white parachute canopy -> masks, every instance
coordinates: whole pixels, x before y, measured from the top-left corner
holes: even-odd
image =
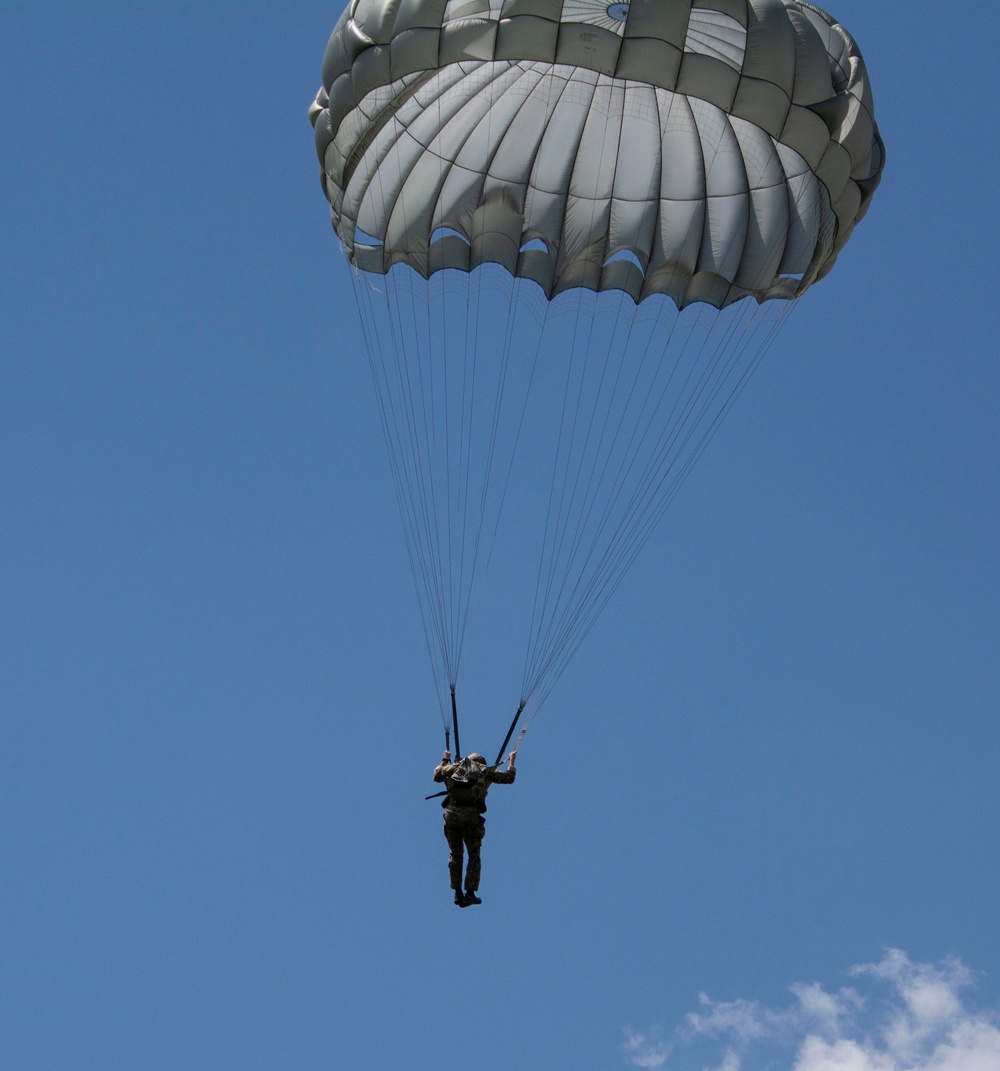
[[[851,37],[835,20],[805,0],[633,0],[353,0],[326,47],[322,87],[311,112],[332,221],[355,272],[355,284],[431,657],[447,716],[489,564],[523,606],[502,628],[523,631],[527,652],[518,701],[535,711],[569,661],[759,359],[791,301],[830,270],[877,187],[884,160],[863,59]]]

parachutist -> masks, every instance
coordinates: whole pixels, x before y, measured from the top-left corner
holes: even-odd
[[[449,848],[449,871],[451,887],[455,892],[454,903],[462,908],[483,902],[476,894],[479,886],[481,870],[481,846],[485,831],[486,795],[491,784],[512,784],[516,776],[516,749],[508,755],[506,771],[488,766],[483,755],[474,752],[452,764],[450,750],[445,749],[442,760],[434,770],[433,781],[446,784],[447,794],[444,800],[444,832]],[[463,891],[463,851],[469,851]]]

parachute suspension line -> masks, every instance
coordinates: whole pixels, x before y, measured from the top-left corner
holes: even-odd
[[[463,518],[460,563],[461,574],[464,582],[470,519],[478,533],[481,531],[488,503],[490,468],[487,460],[478,488],[479,498],[477,510],[471,511],[470,495],[472,486],[473,437],[476,426],[475,418],[480,359],[480,323],[482,304],[482,278],[470,271],[467,277],[467,290],[465,334],[461,381],[461,420],[459,456],[462,467],[460,485],[457,489],[459,515]],[[474,552],[468,566],[468,599],[464,599],[461,609],[463,630],[467,626],[470,603],[476,576],[478,541],[473,540]],[[494,397],[494,408],[502,404],[498,389]]]
[[[582,375],[586,377],[588,365],[599,364],[595,390],[577,405],[592,413],[581,442],[577,443],[578,460],[570,500],[574,500],[575,526],[570,537],[572,519],[567,514],[555,557],[562,561],[562,574],[555,600],[545,597],[551,608],[544,639],[536,641],[533,658],[526,668],[523,694],[530,695],[544,679],[548,684],[536,700],[539,707],[578,647],[585,631],[574,641],[588,604],[588,596],[581,593],[589,565],[615,508],[615,491],[606,492],[609,469],[627,423],[622,418],[636,394],[638,379],[623,386],[625,363],[603,361],[605,350],[628,352],[635,323],[636,306],[626,294],[618,293],[614,324],[609,339],[598,338],[596,347],[593,330],[588,338]],[[591,301],[609,303],[616,298],[611,295],[593,295]],[[609,363],[617,364],[611,387],[607,388]],[[625,339],[620,342],[622,324],[627,321]],[[577,489],[582,480],[584,491],[582,497]],[[568,538],[570,550],[564,549]]]
[[[453,359],[447,327],[447,304],[448,282],[438,274],[426,279],[426,300],[422,301],[426,319],[427,357],[429,386],[425,400],[425,422],[423,431],[430,456],[435,459],[443,445],[443,464],[431,462],[435,471],[443,471],[443,483],[431,489],[431,494],[424,507],[435,520],[434,536],[429,549],[436,554],[436,566],[442,582],[433,594],[442,624],[442,653],[453,712],[460,656],[457,647],[457,628],[455,619],[456,585],[454,546],[456,538],[453,509],[442,510],[437,506],[440,501],[450,502],[455,478],[452,440],[450,370]],[[439,289],[442,295],[439,304],[441,311],[440,335],[436,336],[432,316],[433,294]],[[422,285],[411,279],[413,286]],[[439,346],[435,345],[436,338],[440,338]]]
[[[648,412],[648,393],[641,403],[623,451],[620,439],[629,421],[620,418],[599,477],[594,481],[592,467],[585,512],[580,515],[572,553],[565,565],[562,586],[550,620],[547,638],[537,651],[532,683],[526,680],[526,690],[540,688],[536,704],[541,705],[577,650],[617,583],[619,570],[614,568],[615,560],[610,554],[614,544],[599,557],[596,570],[590,566],[602,538],[614,515],[618,491],[636,464],[637,439],[640,447],[657,410]],[[626,392],[625,416],[637,396],[642,397],[642,377],[649,351],[649,343]],[[620,366],[613,389],[604,406],[605,416],[600,441],[604,442],[615,408],[613,404],[620,391],[622,371]],[[610,492],[605,495],[603,507],[595,520],[593,515],[616,449],[621,455]],[[617,351],[615,342],[623,315],[624,302],[621,298],[610,348]],[[627,351],[635,324],[635,311],[633,307],[623,348]],[[586,526],[594,520],[585,551],[579,550]],[[603,367],[597,394],[598,404],[604,386]],[[592,407],[595,417],[603,407],[597,404]],[[620,534],[623,521],[619,518],[616,528]]]
[[[452,675],[449,654],[447,622],[443,615],[445,579],[439,553],[434,550],[440,547],[439,519],[433,507],[436,493],[436,465],[428,452],[432,443],[428,425],[431,418],[429,398],[433,398],[432,390],[425,380],[434,373],[429,356],[430,340],[425,340],[417,322],[417,310],[410,280],[404,273],[406,269],[398,269],[389,282],[391,296],[390,321],[395,330],[391,351],[395,358],[400,401],[405,416],[403,450],[410,449],[412,479],[407,484],[416,491],[410,504],[414,541],[419,550],[421,573],[428,596],[428,613],[432,615],[437,610],[436,618],[430,617],[433,631],[438,637],[439,655],[443,660],[444,677],[449,683]],[[406,345],[412,347],[416,361],[405,361]]]
[[[393,343],[393,352],[398,355],[404,353],[404,336],[413,340],[416,358],[413,363],[398,359],[396,363],[407,417],[407,431],[412,452],[414,471],[419,498],[415,504],[423,507],[418,521],[425,533],[424,547],[429,548],[428,561],[425,567],[429,587],[439,595],[431,604],[441,607],[445,580],[439,555],[433,555],[433,548],[440,546],[439,519],[431,506],[435,497],[436,467],[427,452],[432,440],[428,426],[433,414],[429,412],[433,397],[433,386],[426,383],[424,378],[433,376],[433,365],[428,350],[431,341],[425,341],[417,323],[417,311],[410,280],[403,276],[392,287],[392,307],[396,336]],[[440,615],[437,625],[445,661],[446,677],[451,678],[448,656],[447,623]],[[408,299],[408,307],[404,310],[403,296]]]
[[[772,326],[749,360],[744,354],[753,335],[750,329],[755,313],[728,327],[716,358],[709,366],[697,385],[694,398],[682,414],[678,432],[660,444],[660,457],[664,459],[669,452],[674,458],[664,465],[652,465],[629,506],[630,524],[632,517],[638,517],[630,547],[622,549],[627,556],[626,570],[672,501],[692,468],[705,449],[773,339],[776,327]],[[699,425],[727,382],[729,392],[706,426]],[[741,360],[744,364],[743,372],[734,381],[728,377]],[[707,389],[709,394],[693,414],[694,403]],[[709,336],[716,330],[717,322],[708,331]],[[720,362],[724,365],[721,375],[717,372]],[[707,336],[699,349],[703,350],[707,344]],[[700,427],[700,432],[692,445],[691,441]],[[734,343],[735,334],[742,327],[739,337]],[[709,389],[709,379],[716,380]]]
[[[475,562],[470,562],[466,579],[466,557],[469,522],[472,510],[470,492],[473,455],[473,419],[476,395],[476,376],[479,360],[479,341],[480,292],[477,286],[473,303],[473,282],[470,271],[466,277],[466,313],[462,351],[459,357],[461,372],[459,380],[458,412],[459,416],[456,484],[453,488],[449,478],[450,501],[448,510],[449,526],[453,517],[459,529],[459,551],[457,564],[449,547],[453,570],[457,565],[459,598],[452,601],[452,613],[459,615],[455,622],[456,635],[464,636],[468,613],[467,584],[470,597],[475,578]],[[481,526],[481,516],[486,507],[486,492],[483,488],[474,522],[477,528]],[[445,403],[450,413],[453,402],[449,393]],[[447,424],[450,432],[452,422],[448,419]],[[452,451],[450,441],[448,451],[450,458]]]
[[[555,580],[558,558],[556,551],[559,540],[553,531],[557,532],[565,498],[566,480],[561,479],[563,465],[569,466],[569,444],[564,444],[567,419],[573,385],[573,363],[577,354],[582,308],[582,300],[578,294],[567,295],[566,302],[573,300],[579,312],[573,319],[573,330],[566,362],[565,377],[565,389],[560,391],[562,401],[549,485],[549,504],[542,536],[541,551],[537,575],[521,699],[522,708],[532,694],[532,682],[538,676],[533,664],[542,646],[541,637],[545,628],[546,607],[551,605],[550,593]],[[556,486],[562,486],[556,507]],[[575,408],[578,415],[579,404]]]
[[[476,571],[481,553],[485,547],[485,557],[481,567],[483,576],[488,572],[510,486],[518,444],[523,428],[533,379],[542,340],[541,332],[537,330],[533,358],[528,364],[529,374],[527,389],[521,389],[519,411],[509,415],[515,429],[504,446],[504,454],[497,458],[501,427],[505,421],[513,352],[513,341],[523,293],[515,298],[518,282],[506,274],[498,277],[503,281],[507,310],[507,318],[497,375],[483,477],[482,504],[475,526],[472,556],[472,572]],[[485,586],[479,585],[474,605],[470,599],[466,607],[466,618],[462,628],[471,627],[472,619],[478,617]],[[486,504],[495,473],[500,484],[488,524]],[[536,285],[521,283],[521,287]]]
[[[528,726],[523,726],[519,733],[513,749],[511,753],[516,755],[525,736],[528,730]]]
[[[744,389],[772,344],[778,332],[794,306],[794,302],[786,301],[772,315],[772,310],[762,313],[763,306],[756,307],[743,324],[738,354],[733,364],[743,363],[743,369],[723,403],[718,409],[707,426],[702,429],[701,436],[675,480],[664,508],[668,507],[685,479],[712,439],[726,416]],[[754,344],[757,328],[763,320],[767,327],[766,333]],[[747,350],[753,351],[747,356]]]
[[[396,352],[395,345],[379,339],[376,316],[371,295],[372,277],[356,269],[352,273],[358,306],[361,310],[368,357],[399,510],[412,574],[418,595],[418,605],[433,673],[438,683],[439,694],[443,694],[438,651],[433,638],[440,633],[440,622],[435,622],[431,616],[431,605],[426,598],[420,598],[421,590],[428,590],[432,587],[431,564],[423,552],[419,533],[421,522],[414,497],[408,493],[408,478],[417,474],[412,451],[408,459],[406,449],[413,412],[407,412],[403,403],[407,396],[405,390],[391,390],[394,378],[401,389],[402,379],[398,360],[393,368],[390,363],[390,355]],[[393,284],[388,275],[380,278],[387,312],[384,321],[398,330],[398,320],[389,315],[391,308],[387,289]]]
[[[671,479],[669,472],[664,473],[659,486],[654,489],[654,501],[650,509],[644,510],[641,524],[637,527],[628,547],[623,548],[621,563],[617,571],[620,579],[629,568],[676,495],[689,472],[716,432],[724,416],[746,384],[772,342],[780,320],[772,325],[765,339],[758,345],[750,363],[731,392],[723,408],[717,412],[692,451]],[[601,609],[613,590],[613,586],[601,603]],[[787,314],[787,309],[781,313],[781,319]],[[662,487],[667,484],[665,493]]]
[[[570,451],[580,410],[578,393],[573,405],[573,365],[579,351],[584,347],[578,346],[579,330],[581,315],[576,315],[573,324],[573,337],[565,369],[565,388],[562,392],[562,409],[559,420],[559,436],[557,440],[549,490],[549,508],[545,521],[545,533],[542,541],[543,553],[535,595],[537,610],[541,619],[544,608],[548,604],[552,586],[555,582],[561,539],[560,522],[566,503],[569,472],[572,459]],[[571,410],[573,414],[569,435],[563,436],[562,432],[567,425],[567,414]],[[573,296],[581,309],[582,299],[577,295]],[[555,529],[556,535],[550,539],[549,535],[550,529]],[[537,629],[540,633],[544,625],[540,619]],[[589,321],[589,330],[593,332],[593,317]],[[547,567],[543,585],[542,569]],[[534,617],[532,623],[532,636],[534,632]]]
[[[547,639],[558,616],[566,581],[565,573],[560,579],[559,594],[553,599],[552,590],[556,582],[557,569],[562,560],[561,552],[569,527],[566,502],[572,503],[581,472],[583,460],[582,450],[574,482],[571,488],[569,475],[573,460],[573,444],[582,409],[581,399],[585,380],[585,368],[593,339],[594,316],[589,317],[589,330],[585,346],[577,346],[578,326],[582,317],[583,295],[574,295],[580,311],[575,318],[574,335],[567,367],[567,383],[564,397],[568,404],[575,390],[572,381],[574,360],[579,352],[583,366],[579,375],[568,434],[562,434],[567,427],[567,408],[565,404],[559,424],[559,435],[552,478],[561,488],[556,512],[550,507],[543,544],[543,561],[547,566],[547,575],[543,586],[540,570],[536,588],[531,641],[522,689],[522,699],[528,699],[533,691],[532,682],[539,677],[538,658],[544,655],[550,646]],[[555,535],[550,539],[549,529],[554,529]]]
[[[728,367],[719,375],[720,353],[727,349],[728,343],[723,343],[719,351],[705,359],[705,350],[711,350],[707,342],[715,327],[715,318],[690,360],[690,367],[682,385],[681,394],[672,406],[654,449],[653,457],[627,504],[624,529],[631,529],[633,535],[621,549],[630,565],[635,556],[627,544],[634,544],[637,552],[679,488],[680,484],[698,456],[698,451],[686,453],[692,436],[727,377]],[[678,360],[686,360],[692,336],[690,333],[682,342]],[[661,509],[658,503],[665,485],[668,489]],[[679,464],[681,472],[671,480],[672,475]],[[695,371],[700,365],[703,370],[696,378]],[[676,320],[670,334],[675,336]]]
[[[623,471],[630,470],[633,462],[627,461],[635,452],[635,442],[642,420],[632,429],[603,511],[590,541],[590,547],[584,560],[579,563],[573,591],[567,602],[558,636],[550,644],[550,652],[545,664],[538,670],[537,679],[545,682],[538,696],[538,706],[542,704],[576,652],[613,590],[612,580],[606,579],[601,585],[599,573],[594,575],[581,594],[580,589],[585,580],[585,571],[599,541],[612,518],[619,487],[623,479]],[[642,393],[640,379],[649,351],[648,343],[633,380],[627,391],[624,412],[628,412],[637,394]],[[602,469],[600,481],[604,481],[610,462],[611,453],[620,448],[621,433],[626,427],[626,421],[622,420],[616,429],[608,456]],[[635,324],[633,308],[628,332],[627,349]],[[616,379],[615,393],[622,374],[622,366]],[[592,503],[596,501],[599,485],[595,488]]]
[[[687,363],[687,371],[678,385],[677,395],[661,423],[661,432],[654,444],[650,459],[626,504],[622,534],[629,530],[637,534],[643,530],[637,527],[636,518],[655,510],[651,496],[655,496],[669,478],[678,463],[684,464],[684,452],[701,416],[697,409],[707,385],[716,374],[720,354],[711,352],[708,342],[716,320],[712,317],[712,324],[692,353],[688,351],[697,325],[681,340],[674,371]],[[667,402],[667,392],[674,387],[673,370],[660,398],[660,404]],[[674,320],[667,349],[678,346],[674,340],[678,318]],[[707,315],[696,309],[697,319],[704,321]],[[672,500],[676,487],[669,495]]]
[[[413,503],[406,494],[407,474],[410,469],[403,449],[409,434],[403,430],[409,422],[409,417],[400,404],[404,392],[395,392],[391,389],[394,376],[399,380],[401,369],[397,366],[391,369],[388,356],[395,348],[378,343],[374,326],[371,333],[377,340],[370,347],[372,370],[395,487],[414,578],[419,582],[422,574],[424,583],[428,583],[426,575],[427,563],[420,557],[420,542],[414,538],[414,532],[420,523],[413,510]],[[382,278],[387,312],[387,321],[391,327],[398,327],[398,317],[392,317],[389,290],[392,280],[387,276]],[[366,318],[374,322],[374,313],[366,284],[368,277],[364,276],[358,287],[365,298]],[[428,636],[433,629],[430,621],[424,623]]]
[[[662,309],[646,335],[644,352],[622,394],[622,367],[608,399],[600,400],[605,381],[601,375],[594,418],[603,417],[604,425],[595,437],[598,451],[606,455],[601,465],[591,464],[568,559],[564,557],[562,582],[544,633],[533,629],[522,694],[538,710],[599,615],[766,352],[789,308],[789,302],[771,302],[782,309],[779,318],[749,301],[732,320],[721,326],[714,320],[706,332],[702,314],[692,326],[676,310],[671,314],[667,342],[653,346],[665,325]],[[624,346],[627,351],[646,310],[631,307]],[[621,295],[617,316],[623,321],[628,299]],[[620,324],[616,324],[611,346],[616,352]],[[763,339],[755,329],[761,323],[769,328]],[[660,358],[663,350],[675,356],[669,363]]]

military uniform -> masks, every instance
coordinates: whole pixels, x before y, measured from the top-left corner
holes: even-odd
[[[463,849],[468,851],[468,863],[464,886],[466,893],[474,894],[479,886],[481,867],[481,846],[485,831],[485,798],[491,783],[512,784],[516,776],[516,769],[512,767],[502,771],[480,764],[481,773],[476,779],[476,786],[472,793],[476,801],[469,803],[459,803],[449,795],[444,804],[444,832],[450,849],[449,872],[452,889],[456,891],[456,904],[461,899],[462,891]],[[462,772],[461,764],[442,761],[434,770],[433,781],[444,784],[450,790],[455,782],[455,775]]]

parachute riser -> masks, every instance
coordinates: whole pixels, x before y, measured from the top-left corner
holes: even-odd
[[[451,700],[452,718],[455,742],[455,762],[461,758],[461,752],[459,734],[456,696],[455,687],[451,685],[450,692]],[[446,730],[446,741],[447,739],[447,728]]]
[[[525,702],[521,701],[505,737],[494,764],[494,767],[499,766],[503,758],[505,750],[514,732],[525,706]],[[524,733],[528,730],[524,729],[518,739],[517,746],[519,746]],[[514,748],[516,753],[517,747]]]

